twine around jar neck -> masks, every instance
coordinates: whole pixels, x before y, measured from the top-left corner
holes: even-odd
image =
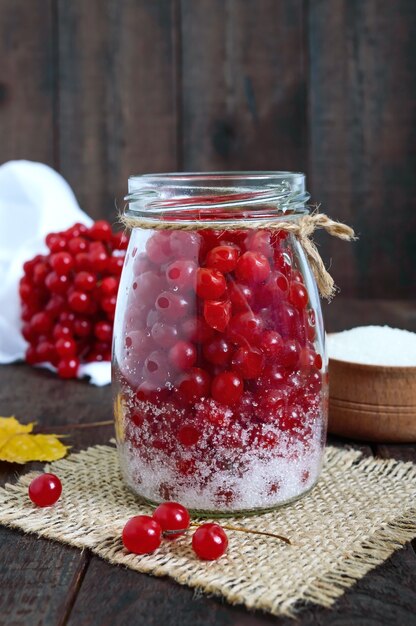
[[[222,221],[217,225],[210,221],[201,221],[197,220],[189,221],[154,219],[147,219],[142,216],[120,215],[120,221],[129,229],[136,228],[158,230],[180,230],[184,231],[207,230],[238,230],[242,229],[283,231],[292,234],[298,240],[306,255],[316,280],[321,297],[330,300],[337,293],[333,278],[327,270],[312,237],[315,230],[322,229],[333,236],[346,241],[354,241],[356,237],[353,229],[347,225],[333,220],[317,210],[311,214],[303,215],[295,220],[285,220],[280,217],[273,220],[248,220]]]

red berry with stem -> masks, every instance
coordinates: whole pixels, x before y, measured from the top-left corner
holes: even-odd
[[[228,539],[226,533],[218,524],[212,523],[204,523],[195,532],[192,538],[192,547],[198,557],[204,560],[215,560],[222,556],[226,552],[228,545]]]
[[[184,533],[189,528],[190,522],[190,516],[188,510],[180,504],[176,502],[166,502],[159,505],[153,513],[152,517],[160,524],[164,537],[168,539],[175,539]],[[176,533],[172,533],[171,531],[180,531]]]
[[[125,548],[130,552],[141,555],[150,553],[154,551],[160,546],[162,539],[162,529],[158,521],[152,517],[145,515],[140,515],[131,518],[125,525],[122,532],[122,540]]]
[[[209,268],[198,268],[196,276],[196,293],[200,298],[210,300],[217,300],[223,295],[226,289],[226,282],[223,274],[217,270]]]
[[[244,388],[242,379],[240,375],[233,371],[226,371],[214,377],[211,387],[211,394],[214,400],[225,405],[230,406],[236,404],[241,397]]]
[[[249,284],[265,282],[271,273],[269,262],[265,256],[259,252],[246,252],[238,260],[235,272],[238,280]]]
[[[33,479],[30,484],[28,491],[31,501],[39,507],[44,507],[54,505],[59,499],[62,492],[62,485],[60,479],[55,475],[51,473],[45,473]]]

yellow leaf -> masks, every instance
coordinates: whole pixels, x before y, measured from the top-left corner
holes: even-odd
[[[19,433],[28,433],[32,432],[34,424],[32,423],[25,425],[18,422],[14,416],[10,417],[0,417],[0,449],[4,445],[7,440],[12,436]]]
[[[9,462],[24,463],[30,461],[45,461],[49,462],[60,459],[66,455],[68,447],[61,443],[55,435],[37,434],[31,434],[33,427],[33,423],[26,425],[20,424],[14,417],[6,418],[0,417],[0,460]]]

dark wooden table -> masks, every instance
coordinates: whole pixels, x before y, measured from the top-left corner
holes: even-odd
[[[195,596],[195,592],[168,579],[155,578],[110,565],[86,550],[82,552],[64,545],[0,527],[0,624],[6,626],[31,625],[118,625],[191,626],[231,625],[251,626],[264,624],[289,625],[295,622],[245,610],[241,607],[231,607],[219,599]],[[111,419],[110,387],[95,388],[81,381],[60,381],[47,371],[35,370],[23,365],[0,367],[0,415],[14,415],[25,420],[36,420],[45,431],[69,432],[74,450],[107,441],[113,434],[112,426],[93,427],[91,423]],[[416,625],[416,553],[410,544],[367,575],[342,596],[330,610],[310,606],[301,612],[297,623],[303,626],[316,625],[393,626]],[[416,303],[391,301],[358,301],[339,298],[325,308],[327,330],[335,331],[361,324],[386,323],[416,331]],[[371,445],[356,443],[365,453],[416,461],[416,445]],[[29,468],[0,462],[0,479],[2,483],[12,480]],[[338,446],[348,442],[337,441]]]

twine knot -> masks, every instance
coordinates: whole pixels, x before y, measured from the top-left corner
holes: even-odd
[[[315,230],[321,228],[333,236],[346,241],[351,241],[356,239],[355,234],[353,229],[347,225],[333,220],[323,213],[316,213],[304,216],[294,225],[298,227],[298,231],[292,231],[297,238],[307,257],[315,277],[320,294],[324,298],[330,301],[337,291],[332,277],[326,268],[315,243],[311,238]]]

